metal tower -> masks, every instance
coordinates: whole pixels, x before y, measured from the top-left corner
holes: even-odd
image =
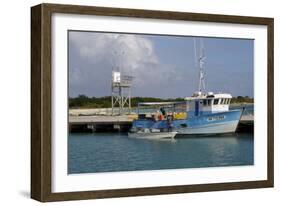
[[[121,72],[117,71],[112,71],[112,77],[111,86],[112,98],[111,96],[112,104],[112,116],[114,113],[114,109],[117,108],[118,108],[118,114],[120,115],[126,113],[126,112],[130,113],[131,111],[131,89],[132,81],[133,77],[128,75],[121,75]]]

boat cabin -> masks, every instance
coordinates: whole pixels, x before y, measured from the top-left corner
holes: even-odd
[[[187,102],[187,106],[188,116],[190,117],[199,116],[204,114],[221,112],[228,111],[229,111],[229,107],[232,96],[229,94],[225,93],[221,93],[215,94],[212,92],[205,93],[199,92],[197,92],[192,95],[192,97],[186,97],[185,99]]]

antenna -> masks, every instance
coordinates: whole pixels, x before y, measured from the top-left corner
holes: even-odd
[[[199,67],[198,66],[197,61],[198,61],[197,57],[197,53],[196,42],[196,38],[193,38],[194,46],[194,56],[195,62],[194,60],[195,64],[195,68]]]

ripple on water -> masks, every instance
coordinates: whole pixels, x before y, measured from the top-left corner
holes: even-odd
[[[253,134],[237,134],[222,136],[224,135],[209,137],[188,136],[176,139],[176,141],[158,141],[139,139],[128,138],[126,134],[94,133],[89,134],[70,134],[68,144],[68,170],[69,174],[76,173],[110,172],[119,171],[153,170],[166,169],[191,168],[230,166],[249,165],[253,165],[253,143],[254,141]]]

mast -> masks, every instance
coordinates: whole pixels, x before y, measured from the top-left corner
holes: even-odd
[[[194,43],[195,61],[195,67],[199,69],[199,82],[198,91],[201,92],[205,92],[205,81],[204,74],[205,76],[204,67],[205,59],[206,59],[205,55],[205,51],[204,47],[203,40],[201,37],[199,40],[199,45],[200,49],[199,58],[197,58],[197,50],[198,48],[196,38],[194,38]]]

